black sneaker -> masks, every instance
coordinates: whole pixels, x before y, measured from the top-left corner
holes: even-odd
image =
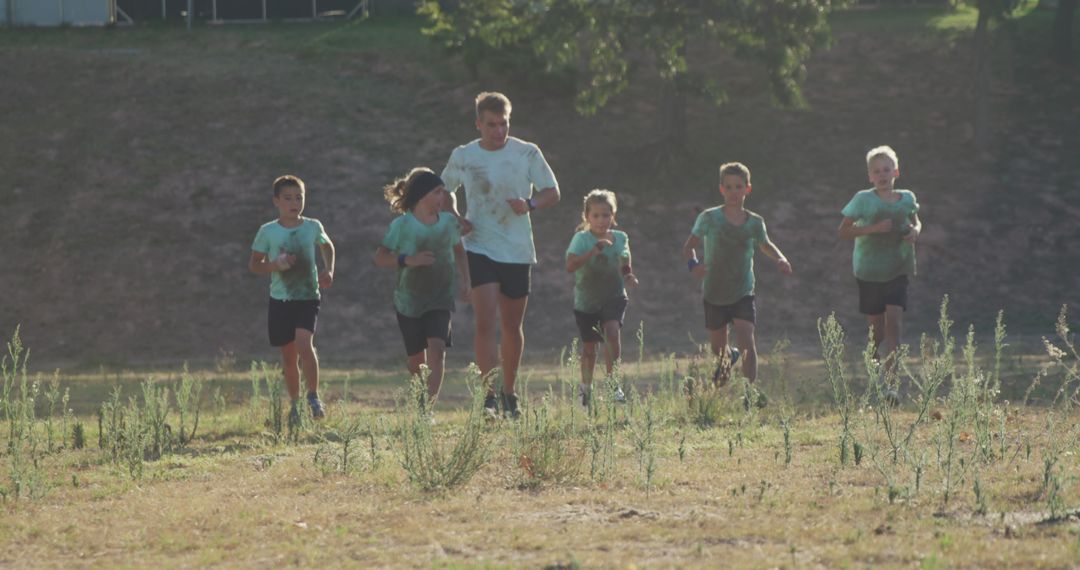
[[[316,393],[309,392],[307,395],[307,400],[314,420],[322,420],[325,416],[324,406],[321,400]]]
[[[485,396],[484,405],[484,411],[486,416],[492,419],[496,418],[498,414],[498,401],[496,397],[493,393],[490,393]]]
[[[586,384],[580,384],[578,392],[579,394],[581,406],[586,409],[589,408],[591,397],[591,386]]]
[[[504,415],[505,416],[515,420],[519,419],[520,415],[518,407],[518,396],[515,394],[509,394],[501,393],[502,403],[502,407]]]
[[[293,431],[299,428],[301,421],[299,406],[299,399],[295,400],[292,400],[287,421],[287,425],[290,431]]]

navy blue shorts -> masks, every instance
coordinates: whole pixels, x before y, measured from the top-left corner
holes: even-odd
[[[909,281],[905,274],[886,282],[873,282],[856,279],[859,290],[859,309],[860,313],[873,316],[883,314],[887,305],[899,306],[906,311],[908,296],[907,292]]]
[[[281,300],[270,298],[268,310],[268,330],[270,345],[277,347],[284,346],[294,341],[296,329],[303,329],[315,333],[320,304],[320,300]]]
[[[467,251],[471,288],[491,283],[498,283],[502,294],[511,299],[519,299],[528,295],[530,291],[531,279],[531,264],[509,263],[495,261],[485,255]]]
[[[756,320],[756,308],[754,295],[748,295],[729,305],[715,305],[704,300],[706,328],[710,330],[721,330],[736,319],[747,321],[754,324]]]
[[[447,310],[434,310],[423,313],[420,317],[409,317],[397,312],[397,319],[404,341],[407,355],[412,356],[426,350],[429,338],[437,338],[443,340],[446,347],[451,347],[451,312]]]
[[[586,313],[575,310],[574,314],[582,342],[602,342],[603,323],[616,321],[622,326],[628,301],[627,297],[620,297],[605,304],[598,313]]]

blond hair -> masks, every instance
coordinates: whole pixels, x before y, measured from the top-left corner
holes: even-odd
[[[615,195],[612,191],[604,189],[593,189],[585,196],[583,201],[582,222],[578,228],[579,232],[589,228],[588,215],[589,207],[594,204],[605,204],[611,207],[613,219],[612,226],[618,225],[614,222],[614,217],[617,211],[617,200]]]
[[[897,154],[889,145],[882,145],[869,150],[866,156],[866,160],[868,168],[873,159],[881,157],[889,158],[892,161],[894,168],[899,169],[899,164]]]

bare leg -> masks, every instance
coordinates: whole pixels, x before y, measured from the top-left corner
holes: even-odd
[[[317,393],[319,384],[319,364],[317,354],[313,342],[313,336],[311,332],[304,329],[296,329],[294,342],[299,358],[307,388],[309,393]],[[297,392],[299,392],[299,386],[297,386]]]
[[[445,344],[443,340],[439,338],[427,338],[427,360],[430,372],[428,378],[428,394],[431,401],[435,400],[439,393],[444,376],[445,350]]]
[[[581,366],[582,384],[587,386],[591,386],[596,360],[596,355],[597,342],[582,342]]]
[[[498,366],[497,319],[497,314],[499,303],[499,283],[489,283],[479,286],[475,286],[470,289],[470,295],[476,318],[476,329],[474,339],[474,346],[476,362],[485,381],[489,372]],[[489,385],[489,393],[494,394],[494,387]]]
[[[282,364],[286,387],[288,393],[291,400],[296,400],[299,396],[300,370],[299,370],[297,349],[295,340],[281,347]]]
[[[501,324],[501,334],[500,353],[502,362],[504,378],[503,390],[504,394],[514,394],[517,372],[520,365],[524,347],[523,321],[528,301],[528,296],[516,299],[512,299],[501,294],[498,297],[498,302]]]
[[[609,377],[611,376],[613,369],[614,363],[621,358],[621,328],[618,321],[608,321],[603,323],[606,339],[606,370]]]
[[[885,331],[885,313],[870,315],[867,316],[872,340],[874,344],[874,353],[876,359],[879,353],[879,349],[884,339]]]
[[[730,353],[727,348],[728,344],[728,328],[726,324],[718,330],[708,330],[711,348],[714,355],[718,358],[727,358],[730,364]],[[726,384],[730,377],[730,367],[721,362],[718,366],[722,366],[718,375],[714,374],[713,380],[716,385],[721,386]]]
[[[737,345],[741,354],[741,361],[742,373],[750,382],[756,381],[757,371],[756,344],[754,332],[755,328],[754,323],[739,319],[734,319],[733,326]]]
[[[900,342],[902,331],[903,308],[895,305],[887,305],[884,316],[883,339],[881,343],[885,357],[885,361],[888,366],[895,366],[895,361],[894,354]]]

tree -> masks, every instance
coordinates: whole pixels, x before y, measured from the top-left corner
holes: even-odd
[[[990,58],[992,54],[990,28],[991,23],[1003,21],[1020,6],[1022,0],[977,0],[978,16],[974,37],[975,57],[975,112],[974,123],[976,148],[983,149],[989,144],[989,102],[991,78]]]
[[[698,50],[727,50],[762,66],[769,76],[773,95],[782,105],[795,106],[803,104],[800,85],[805,75],[804,63],[814,47],[823,43],[829,34],[825,15],[831,0],[459,0],[452,8],[437,0],[425,0],[418,9],[432,24],[424,31],[464,57],[466,64],[475,72],[480,61],[509,53],[531,58],[545,71],[571,70],[575,78],[575,107],[580,114],[592,115],[627,88],[637,71],[655,74],[664,84],[662,121],[668,143],[682,141],[685,128],[685,97],[690,94],[703,96],[720,105],[727,97],[720,81],[699,71],[691,60],[692,47]],[[637,57],[644,57],[650,65],[634,66]]]

